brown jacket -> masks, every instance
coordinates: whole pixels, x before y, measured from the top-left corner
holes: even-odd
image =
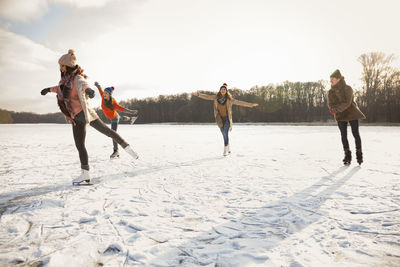
[[[343,77],[339,82],[328,91],[328,105],[330,109],[334,112],[334,116],[336,121],[348,121],[362,119],[366,118],[364,114],[360,110],[357,105],[354,101],[353,89],[345,83]]]
[[[222,128],[223,124],[222,119],[218,111],[218,106],[217,95],[209,95],[200,93],[199,92],[197,96],[203,99],[208,100],[212,100],[214,103],[214,116],[218,127]],[[228,116],[230,124],[230,132],[232,129],[232,105],[237,105],[247,107],[253,107],[253,104],[251,103],[246,102],[237,100],[232,98],[232,99],[227,98],[227,101],[226,101]]]

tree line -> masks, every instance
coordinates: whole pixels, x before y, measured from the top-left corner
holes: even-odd
[[[276,85],[256,86],[248,90],[242,90],[238,88],[229,89],[233,97],[247,102],[258,103],[259,107],[250,109],[237,106],[233,106],[233,117],[236,122],[324,122],[334,119],[327,109],[327,92],[329,84],[323,81],[311,82],[293,82],[287,81]],[[392,66],[395,56],[376,52],[366,54],[362,54],[358,59],[363,68],[361,89],[353,88],[355,93],[356,101],[367,117],[366,122],[400,122],[400,71]],[[213,109],[213,102],[193,97],[188,93],[171,95],[161,95],[155,98],[137,99],[130,99],[119,103],[130,109],[138,109],[140,113],[136,123],[152,123],[175,122],[181,123],[192,122],[201,123],[214,122]],[[62,113],[38,114],[23,112],[11,112],[0,110],[0,123],[65,123]],[[96,109],[98,114],[102,120],[107,121],[101,109]],[[201,91],[208,94],[215,94],[215,91]]]

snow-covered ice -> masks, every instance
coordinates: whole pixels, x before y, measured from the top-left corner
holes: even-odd
[[[111,160],[112,142],[89,126],[86,141],[94,186],[72,187],[71,180],[80,174],[80,166],[70,125],[0,125],[0,262],[0,266],[18,265],[79,266],[320,266],[400,266],[400,127],[360,126],[366,163],[360,167],[354,162],[348,167],[343,166],[339,130],[334,126],[234,125],[230,135],[232,155],[224,158],[222,137],[216,125],[120,125],[118,131],[140,155],[140,160],[133,164],[130,157],[121,149],[121,159]],[[349,130],[349,140],[354,151],[354,140]]]

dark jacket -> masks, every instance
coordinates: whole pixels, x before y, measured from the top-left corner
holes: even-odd
[[[360,110],[357,105],[354,101],[353,89],[345,83],[343,77],[336,85],[331,87],[331,88],[328,92],[328,104],[329,108],[333,111],[334,115],[336,121],[348,121],[362,119],[366,118],[364,114]]]

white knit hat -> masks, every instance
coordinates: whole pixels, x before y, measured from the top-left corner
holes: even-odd
[[[68,53],[60,57],[59,61],[57,62],[61,65],[64,65],[72,68],[76,66],[76,57],[74,53],[74,50],[70,49],[69,51],[68,49]]]

